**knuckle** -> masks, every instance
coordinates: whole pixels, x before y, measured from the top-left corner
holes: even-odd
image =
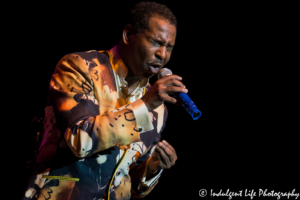
[[[163,83],[163,79],[160,79],[156,81],[156,84],[159,85],[162,83]]]
[[[161,85],[160,84],[157,88],[158,92],[160,93],[161,91],[161,94],[164,90],[166,88]]]
[[[163,92],[160,90],[157,91],[158,96],[161,96]]]
[[[172,91],[174,92],[178,90],[178,87],[174,86],[172,86]]]
[[[168,88],[170,92],[173,92],[176,87],[177,86],[172,85],[171,84]]]
[[[163,96],[164,92],[160,91],[158,91],[157,95],[159,100],[163,100]]]
[[[174,90],[174,86],[169,86],[168,88],[168,92],[173,92]]]
[[[171,81],[172,79],[172,83],[173,82],[179,81],[175,78],[177,77],[172,77]]]
[[[158,99],[158,100],[163,101],[164,101],[164,99],[161,94],[160,96],[159,94]]]

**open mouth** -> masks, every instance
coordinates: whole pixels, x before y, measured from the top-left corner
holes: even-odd
[[[155,65],[151,65],[149,66],[151,73],[155,74],[158,73],[159,69],[160,71],[160,66]]]

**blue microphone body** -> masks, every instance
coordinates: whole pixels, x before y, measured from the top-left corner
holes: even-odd
[[[202,114],[200,110],[199,111],[194,103],[186,93],[173,93],[174,96],[177,100],[188,113],[192,116],[193,120],[195,120],[201,117]]]
[[[186,93],[173,93],[174,96],[177,100],[188,113],[192,116],[193,120],[195,120],[201,117],[202,114],[200,110],[199,111],[194,103]],[[167,75],[172,75],[172,71],[166,68],[162,68],[159,72],[158,75],[158,79],[159,79]]]

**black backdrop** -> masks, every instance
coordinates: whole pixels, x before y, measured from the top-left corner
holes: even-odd
[[[175,47],[170,61],[167,65],[174,73],[183,77],[183,82],[189,90],[189,95],[203,114],[201,118],[195,121],[180,107],[168,104],[169,116],[162,138],[168,141],[176,150],[178,158],[175,166],[164,172],[158,185],[145,199],[199,199],[199,189],[219,191],[219,189],[236,191],[248,189],[272,189],[285,192],[298,187],[295,182],[299,177],[297,158],[296,131],[293,127],[296,122],[289,101],[296,97],[283,83],[295,84],[296,80],[288,73],[282,70],[285,66],[282,58],[277,54],[280,36],[287,29],[282,9],[274,9],[274,5],[248,4],[221,4],[216,2],[195,4],[190,1],[157,1],[168,5],[178,18],[178,32]],[[14,82],[8,86],[14,98],[9,114],[11,120],[9,140],[10,149],[15,150],[10,159],[16,167],[11,169],[13,180],[17,179],[15,190],[21,195],[25,177],[24,162],[29,152],[28,124],[32,119],[45,105],[48,86],[51,75],[58,60],[66,54],[81,51],[111,49],[121,38],[124,20],[122,16],[138,1],[83,3],[75,1],[67,5],[50,3],[18,5],[19,11],[14,14],[19,17],[9,25],[13,39],[8,40],[13,49],[7,53],[13,57],[8,76]]]

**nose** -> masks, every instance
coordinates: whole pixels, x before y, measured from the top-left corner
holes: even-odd
[[[155,56],[162,62],[163,62],[166,57],[166,52],[167,54],[166,50],[167,51],[165,46],[160,46],[156,52]]]

